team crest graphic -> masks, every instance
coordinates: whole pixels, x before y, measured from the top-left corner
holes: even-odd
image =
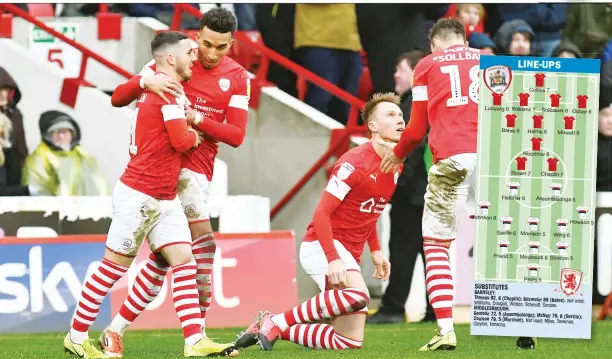
[[[586,219],[588,210],[588,208],[583,206],[578,206],[576,210],[577,210],[580,219]]]
[[[493,66],[486,69],[483,72],[484,81],[486,85],[491,91],[496,93],[501,94],[506,91],[509,87],[511,83],[512,79],[512,72],[509,67],[505,66],[497,65],[499,66]]]
[[[516,182],[508,182],[507,185],[510,191],[510,195],[515,196],[518,194],[518,190],[520,186],[520,183]]]
[[[583,273],[578,270],[570,268],[564,268],[561,272],[560,284],[561,290],[565,295],[570,296],[574,295],[578,290],[580,286],[583,277]]]
[[[539,242],[535,241],[531,241],[527,243],[530,248],[529,253],[532,254],[537,254],[539,250],[540,244]]]
[[[567,248],[569,247],[569,243],[563,242],[557,242],[556,245],[558,249],[558,254],[563,255],[565,255],[567,252]]]
[[[222,91],[226,92],[229,90],[230,86],[230,82],[229,80],[225,78],[221,78],[219,81],[219,87],[220,87]]]
[[[196,214],[195,206],[191,204],[185,206],[184,211],[187,217],[189,218],[193,218],[197,215]]]
[[[508,248],[510,244],[510,242],[509,241],[504,239],[504,240],[497,241],[500,248],[500,250],[502,254],[506,254],[508,252]]]
[[[562,185],[558,183],[553,183],[549,186],[552,188],[554,198],[555,197],[559,197],[561,193],[561,191]]]
[[[529,217],[528,222],[530,226],[531,231],[537,231],[538,229],[539,219],[537,218],[530,218]]]
[[[133,242],[132,239],[127,238],[123,238],[122,241],[122,248],[125,250],[129,250],[132,246]]]
[[[534,277],[535,277],[538,275],[538,271],[540,266],[537,264],[528,264],[527,267],[529,271],[529,276]]]
[[[513,220],[511,217],[502,217],[501,220],[503,225],[503,229],[506,230],[510,230],[511,228],[511,224]]]
[[[488,214],[489,207],[491,206],[491,203],[487,201],[480,201],[479,204],[479,206],[481,214],[486,215]]]
[[[567,231],[567,224],[570,222],[566,219],[561,218],[556,221],[557,225],[558,223],[558,228],[559,232],[564,233]]]

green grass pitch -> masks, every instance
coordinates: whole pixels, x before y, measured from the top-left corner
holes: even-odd
[[[239,358],[281,358],[285,359],[318,358],[377,358],[394,359],[435,357],[440,358],[555,358],[606,358],[612,351],[612,321],[608,322],[593,322],[592,340],[539,339],[537,349],[528,351],[515,349],[516,338],[504,337],[473,337],[469,335],[469,324],[457,325],[458,348],[451,352],[418,353],[417,349],[428,341],[436,331],[435,324],[416,324],[373,326],[367,326],[364,348],[360,350],[348,351],[328,351],[307,349],[291,343],[278,341],[272,352],[261,351],[257,345],[241,351]],[[128,331],[125,336],[125,349],[124,354],[126,359],[159,359],[182,358],[182,336],[180,330],[165,330],[161,331]],[[62,341],[65,333],[47,333],[31,335],[0,335],[0,358],[32,359],[77,358],[63,353]],[[210,337],[230,342],[241,329],[209,329],[207,332]],[[96,339],[100,332],[91,332],[90,336]]]

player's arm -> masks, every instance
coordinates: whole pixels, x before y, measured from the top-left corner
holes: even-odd
[[[230,99],[227,110],[225,123],[215,121],[205,117],[201,118],[201,122],[196,125],[197,128],[213,138],[234,147],[240,146],[243,142],[246,134],[246,130],[248,119],[248,113],[250,94],[250,80],[246,71],[242,71],[236,78],[237,84]]]
[[[128,105],[139,97],[143,90],[147,89],[151,92],[156,94],[168,103],[172,102],[164,95],[167,93],[175,96],[179,93],[183,94],[183,86],[177,81],[164,74],[156,74],[153,68],[154,64],[152,60],[145,65],[139,74],[133,77],[125,83],[118,86],[111,97],[111,104],[115,107],[123,107]]]
[[[323,249],[328,262],[329,263],[340,258],[333,242],[333,232],[331,224],[331,217],[333,213],[340,205],[346,196],[359,181],[358,174],[356,175],[354,166],[347,162],[335,166],[331,177],[315,210],[313,218],[313,225],[318,239]]]
[[[418,147],[427,133],[428,123],[427,100],[428,102],[427,76],[429,68],[428,62],[423,59],[415,66],[414,73],[414,78],[412,90],[412,105],[410,119],[402,134],[400,141],[394,149],[395,155],[400,158],[405,158],[411,152]]]
[[[368,246],[370,250],[371,253],[376,251],[380,251],[381,250],[380,243],[377,230],[377,222],[374,222],[372,228],[370,236],[368,240]]]
[[[165,126],[170,138],[171,143],[174,149],[178,152],[184,152],[199,144],[199,140],[195,131],[189,129],[186,118],[186,115],[183,107],[176,103],[176,99],[169,104],[162,105],[161,109],[163,116]]]

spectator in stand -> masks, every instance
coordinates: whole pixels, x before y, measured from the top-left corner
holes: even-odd
[[[240,31],[250,31],[257,30],[256,19],[256,8],[257,4],[235,3],[234,8],[235,15],[237,19],[237,29]]]
[[[599,58],[603,50],[612,37],[612,4],[604,3],[575,3],[570,5],[566,24],[563,30],[563,39],[577,45],[585,58]]]
[[[484,20],[486,16],[485,10],[482,4],[456,4],[456,5],[449,7],[449,13],[454,6],[454,10],[455,8],[454,17],[460,22],[464,25],[466,32],[466,39],[474,32],[484,32]]]
[[[524,20],[511,20],[502,24],[495,36],[494,39],[500,54],[506,55],[525,56],[529,56],[532,52],[531,42],[535,35],[531,27]]]
[[[257,27],[266,46],[276,52],[294,62],[298,62],[297,53],[294,47],[295,41],[294,37],[295,17],[295,4],[287,3],[258,3],[256,9],[256,17]],[[296,87],[297,77],[293,72],[270,60],[267,77],[267,80],[275,84],[280,89],[292,96],[297,97],[297,92]]]
[[[295,46],[297,50],[300,64],[309,70],[339,87],[352,95],[356,95],[363,66],[360,53],[362,49],[358,31],[354,4],[296,4],[295,37]],[[341,123],[346,124],[351,106],[330,93],[314,85],[309,84],[305,100],[307,104],[326,114]]]
[[[88,154],[80,144],[81,138],[81,131],[76,121],[67,114],[52,110],[43,113],[40,118],[39,124],[42,140],[40,144],[27,159],[23,172],[23,184],[28,186],[31,195],[52,196],[109,196],[109,190],[102,173],[95,158]]]
[[[583,57],[578,47],[570,42],[562,41],[554,50],[551,56],[555,58],[581,58]]]
[[[366,54],[374,92],[392,92],[395,86],[393,76],[396,60],[402,53],[412,50],[421,50],[426,51],[430,48],[427,34],[426,19],[432,19],[436,20],[442,15],[441,10],[447,7],[437,4],[385,3],[360,3],[355,5],[356,9],[359,33],[363,47]]]
[[[7,116],[11,121],[12,130],[10,133],[9,141],[13,149],[17,152],[17,157],[20,165],[22,167],[28,154],[28,149],[26,143],[23,125],[23,119],[21,111],[16,107],[22,96],[21,91],[14,80],[4,68],[0,67],[0,112]]]
[[[483,33],[476,32],[472,32],[468,39],[468,43],[470,47],[482,50],[483,53],[494,55],[496,51],[496,45],[490,37]]]
[[[424,139],[419,147],[406,158],[404,164],[404,169],[397,182],[397,188],[391,200],[391,209],[390,213],[391,229],[389,247],[392,270],[388,286],[383,294],[381,306],[375,314],[367,319],[367,324],[405,323],[405,307],[411,288],[415,265],[419,255],[424,259],[423,242],[421,228],[425,191],[427,184],[427,175],[423,158],[428,139]],[[400,107],[406,121],[410,120],[412,100],[412,84],[413,70],[417,63],[427,54],[422,51],[414,50],[401,55],[397,61],[396,70],[394,77],[395,85],[395,91],[402,99]],[[432,306],[428,304],[424,321],[436,321]],[[421,291],[426,292],[424,286]]]
[[[540,56],[548,57],[559,44],[561,41],[561,33],[566,23],[568,15],[568,4],[497,4],[502,23],[513,20],[523,20],[530,26],[534,34],[531,43],[531,53]]]
[[[612,60],[612,40],[610,41],[609,41],[603,51],[603,52],[601,56],[601,60],[602,66],[606,63]]]
[[[27,187],[21,185],[21,168],[22,166],[19,159],[19,154],[12,145],[10,139],[11,136],[13,123],[4,113],[0,112],[0,196],[25,196],[29,195]]]

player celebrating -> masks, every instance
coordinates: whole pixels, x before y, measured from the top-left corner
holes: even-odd
[[[209,354],[237,355],[233,343],[217,344],[205,335],[205,318],[212,299],[211,276],[216,245],[214,240],[207,207],[209,183],[212,179],[214,162],[218,149],[218,140],[236,148],[244,141],[249,108],[250,82],[247,71],[226,55],[233,42],[233,35],[236,30],[236,21],[232,13],[222,8],[215,8],[202,15],[200,32],[196,35],[198,60],[194,62],[192,80],[183,84],[162,74],[154,74],[155,64],[148,63],[141,73],[118,87],[113,95],[113,106],[125,106],[132,102],[144,88],[165,97],[164,92],[171,93],[173,98],[177,91],[184,91],[195,110],[187,113],[194,126],[208,135],[204,142],[195,150],[184,155],[180,175],[179,197],[188,220],[192,239],[192,249],[198,268],[198,286],[203,331]],[[124,304],[100,339],[105,352],[117,357],[122,355],[122,336],[127,328],[157,295],[161,289],[167,270],[167,266],[161,266],[151,257],[138,275]]]
[[[387,172],[401,163],[408,153],[415,149],[425,135],[428,123],[430,127],[429,142],[434,158],[434,163],[429,172],[423,219],[424,250],[426,257],[426,283],[429,300],[434,310],[440,330],[429,343],[419,349],[420,351],[451,350],[456,348],[456,336],[454,331],[452,310],[453,296],[452,276],[448,257],[449,247],[456,235],[456,206],[466,203],[473,190],[476,163],[479,85],[479,66],[480,50],[469,48],[465,39],[465,27],[455,19],[439,19],[432,28],[429,35],[432,53],[417,64],[414,71],[413,103],[410,121],[398,145],[388,144],[394,150],[388,152],[381,164],[382,172]]]
[[[146,91],[138,99],[135,121],[131,131],[129,151],[131,157],[126,169],[113,191],[113,218],[108,234],[105,255],[99,267],[85,283],[71,323],[71,328],[64,340],[64,350],[83,358],[108,358],[96,349],[88,336],[88,328],[96,319],[102,301],[115,283],[125,274],[146,236],[155,259],[169,263],[173,272],[173,298],[185,339],[184,356],[203,356],[207,354],[203,345],[200,321],[192,319],[192,313],[198,310],[198,297],[196,279],[197,268],[191,249],[190,233],[187,229],[187,221],[177,197],[178,177],[181,166],[181,153],[198,146],[200,142],[198,134],[188,126],[184,109],[185,97],[174,98],[169,105],[156,95]],[[195,56],[187,36],[179,32],[166,32],[156,35],[151,44],[151,50],[158,70],[179,81],[188,81],[192,74],[191,67]]]
[[[381,164],[384,173],[398,166],[409,153],[416,148],[425,135],[428,123],[430,127],[429,141],[435,163],[430,169],[423,218],[424,247],[426,258],[426,283],[429,300],[434,309],[440,330],[420,351],[451,350],[456,348],[456,336],[454,331],[452,310],[453,294],[452,276],[448,255],[450,243],[456,237],[456,207],[467,203],[468,197],[474,194],[474,176],[476,164],[479,88],[479,67],[480,51],[467,46],[464,27],[455,19],[440,19],[432,28],[429,35],[432,53],[416,65],[414,72],[412,116],[399,144],[383,143],[394,150],[387,153]],[[534,348],[535,344],[533,338],[520,337],[516,345],[523,348]]]
[[[354,148],[342,155],[335,165],[331,177],[313,216],[300,248],[300,261],[303,268],[319,286],[321,293],[305,302],[283,313],[274,315],[269,312],[261,312],[252,325],[235,341],[238,348],[254,345],[258,339],[262,349],[271,350],[275,342],[279,338],[312,348],[336,350],[362,348],[369,293],[360,271],[359,262],[365,243],[368,242],[375,268],[374,278],[387,280],[390,274],[390,264],[381,251],[376,228],[378,218],[394,192],[401,169],[393,174],[382,174],[379,167],[382,157],[388,150],[376,141],[380,140],[398,142],[405,125],[399,105],[400,97],[391,93],[374,95],[366,105],[363,114],[363,119],[372,134],[372,141]],[[310,324],[323,319],[331,319],[331,326],[326,324]]]

